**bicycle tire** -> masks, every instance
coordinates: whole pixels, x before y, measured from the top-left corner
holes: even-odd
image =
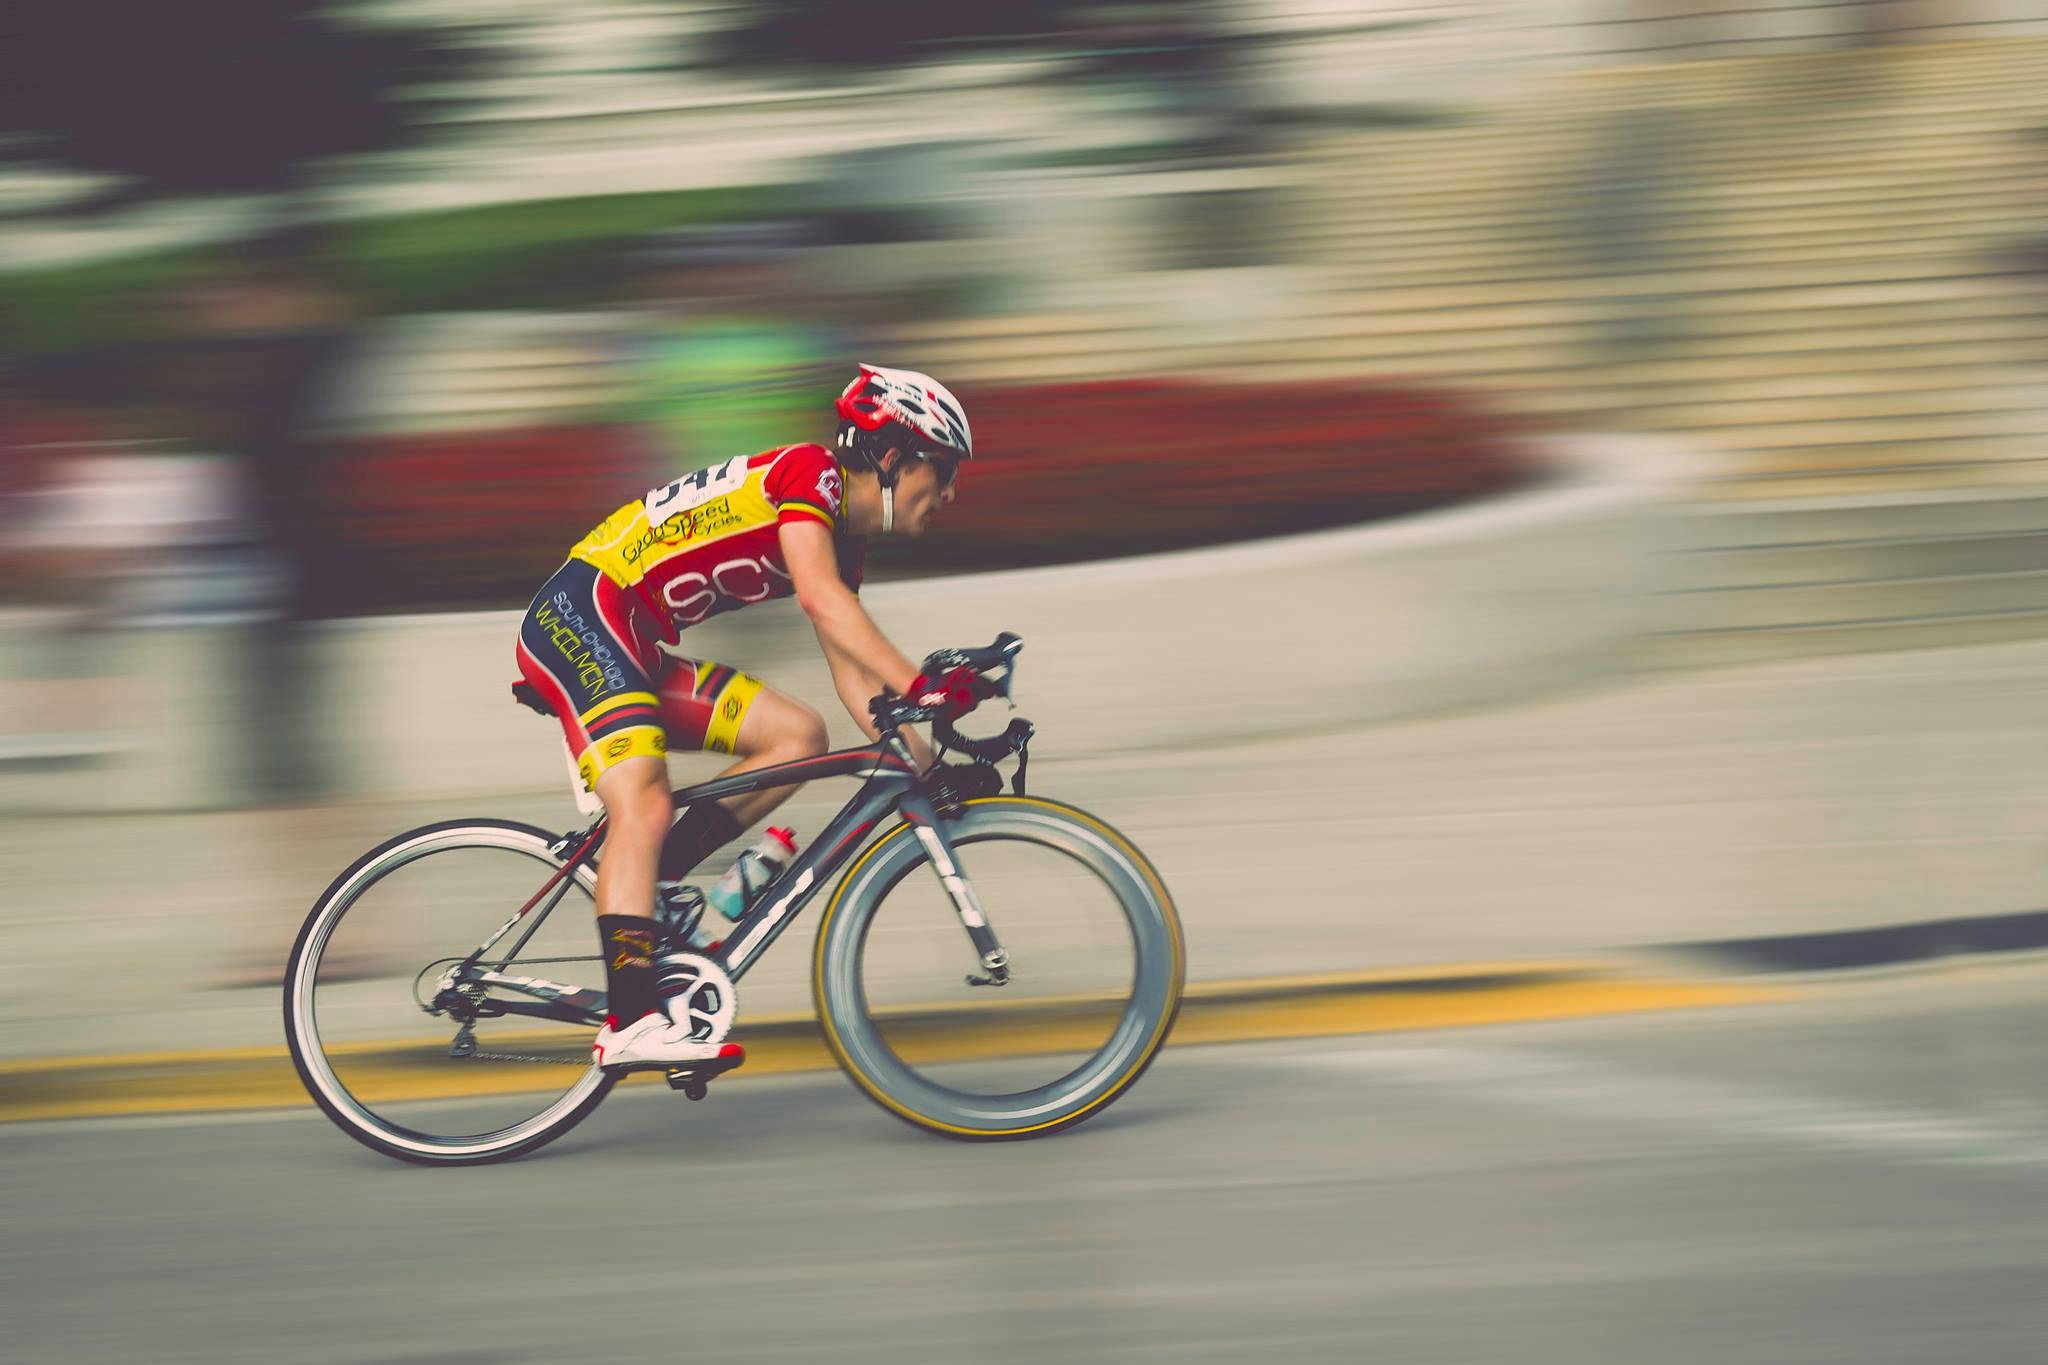
[[[440,821],[399,834],[363,855],[332,882],[311,909],[294,943],[284,980],[284,1027],[294,1066],[313,1100],[339,1128],[364,1146],[396,1159],[423,1165],[475,1165],[507,1160],[536,1150],[563,1135],[589,1115],[607,1095],[618,1078],[591,1065],[556,1102],[526,1120],[488,1133],[452,1139],[404,1126],[373,1111],[347,1088],[323,1048],[313,996],[321,954],[345,915],[369,889],[391,873],[433,853],[490,848],[523,855],[556,869],[565,861],[552,850],[557,837],[533,826],[494,819]],[[594,897],[594,867],[587,863],[573,874],[580,888]]]
[[[888,890],[930,860],[908,825],[900,825],[877,840],[842,878],[820,921],[813,962],[813,997],[829,1051],[859,1090],[880,1107],[917,1128],[962,1141],[1012,1140],[1056,1134],[1099,1113],[1134,1084],[1164,1045],[1178,1013],[1185,977],[1185,948],[1177,913],[1157,871],[1131,843],[1110,826],[1079,808],[1037,797],[993,797],[969,801],[947,825],[947,838],[959,847],[993,839],[1039,843],[1072,857],[1100,877],[1124,912],[1136,951],[1132,987],[1112,1034],[1086,1062],[1048,1085],[1010,1095],[972,1095],[949,1089],[918,1074],[891,1049],[867,1008],[860,963],[867,929]]]

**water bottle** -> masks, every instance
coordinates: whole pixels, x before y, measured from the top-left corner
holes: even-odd
[[[771,826],[756,845],[742,853],[708,893],[708,901],[711,907],[728,920],[737,921],[745,914],[755,896],[790,863],[796,852],[795,831]]]
[[[657,1003],[673,1022],[691,1024],[693,1039],[710,1037],[710,1027],[722,1015],[729,1026],[732,1002],[715,983],[704,980],[700,955],[716,943],[701,927],[706,902],[703,893],[693,886],[675,882],[657,883],[656,917],[664,934],[663,947],[655,962]]]
[[[656,919],[662,929],[663,952],[706,951],[718,940],[703,928],[706,897],[696,886],[672,881],[660,881],[656,887]]]

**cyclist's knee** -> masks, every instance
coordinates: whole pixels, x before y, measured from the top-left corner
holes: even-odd
[[[771,751],[775,760],[785,762],[817,755],[827,751],[829,741],[825,722],[820,714],[802,703],[790,702],[790,713],[780,727]]]
[[[777,693],[764,692],[749,714],[748,724],[741,734],[741,753],[749,758],[778,762],[784,762],[825,753],[830,745],[825,721],[817,711],[803,703]]]
[[[607,809],[612,818],[615,836],[625,834],[638,846],[658,845],[666,835],[672,821],[673,814],[670,794],[664,786],[659,789],[645,788],[637,789],[622,810]]]
[[[606,773],[598,780],[598,794],[605,806],[615,839],[622,838],[637,843],[658,843],[665,835],[672,818],[672,799],[665,766],[658,761],[635,759]]]
[[[810,707],[798,704],[796,708],[799,713],[798,720],[791,727],[789,743],[793,751],[791,757],[807,757],[825,753],[830,745],[826,723],[821,715]]]

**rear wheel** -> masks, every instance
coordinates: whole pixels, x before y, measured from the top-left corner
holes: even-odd
[[[968,802],[945,832],[1008,958],[1009,985],[971,988],[964,979],[978,965],[958,917],[910,826],[900,826],[879,840],[842,880],[820,923],[813,973],[814,995],[828,1045],[855,1084],[875,1102],[909,1123],[952,1138],[982,1140],[1045,1136],[1095,1115],[1132,1085],[1164,1044],[1178,1010],[1184,979],[1184,951],[1177,915],[1156,870],[1119,833],[1083,811],[1044,799],[1000,797]]]
[[[310,912],[291,954],[285,983],[284,1024],[294,1064],[314,1101],[351,1137],[387,1155],[422,1164],[475,1164],[528,1153],[566,1132],[600,1104],[615,1080],[590,1063],[593,1023],[501,1013],[502,1002],[539,1003],[550,986],[587,992],[574,1000],[600,1004],[605,979],[592,928],[595,873],[587,863],[565,877],[473,964],[464,965],[564,864],[549,833],[529,826],[491,819],[430,825],[396,837],[358,860],[330,886]],[[487,982],[486,973],[525,981],[523,990]]]

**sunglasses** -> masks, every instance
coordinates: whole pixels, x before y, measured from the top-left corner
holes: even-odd
[[[918,458],[931,465],[937,478],[939,489],[944,490],[952,487],[957,477],[961,461],[959,456],[950,453],[934,451],[918,451]]]

